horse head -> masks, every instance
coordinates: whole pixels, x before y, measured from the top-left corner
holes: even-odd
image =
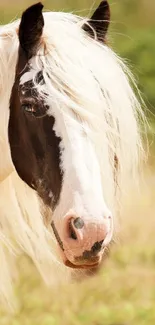
[[[19,42],[18,59],[16,67],[16,74],[10,101],[9,134],[9,140],[12,160],[15,168],[21,179],[36,191],[42,203],[52,213],[50,222],[59,246],[60,254],[65,265],[75,268],[86,268],[98,265],[101,260],[104,250],[111,240],[113,231],[113,220],[112,215],[104,199],[101,176],[101,171],[95,147],[91,140],[91,118],[88,120],[86,109],[81,113],[85,98],[77,94],[81,87],[85,87],[87,93],[92,92],[97,83],[89,66],[89,51],[85,49],[84,40],[91,46],[91,42],[100,42],[104,44],[109,23],[110,13],[107,1],[103,1],[90,19],[81,26],[80,21],[72,25],[78,40],[73,39],[73,32],[68,29],[70,39],[61,38],[61,23],[57,31],[57,22],[55,18],[55,28],[59,38],[60,48],[56,48],[56,43],[52,39],[52,35],[42,13],[43,5],[39,3],[30,7],[23,13],[18,32]],[[75,90],[71,80],[77,77],[79,75],[79,89]],[[91,83],[87,77],[81,65],[87,65],[86,73],[91,76]],[[68,55],[70,62],[66,63]],[[74,50],[69,47],[76,46]],[[84,84],[80,83],[82,79]]]

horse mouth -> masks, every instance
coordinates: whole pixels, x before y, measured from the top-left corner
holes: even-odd
[[[63,263],[68,267],[76,269],[89,269],[98,267],[101,262],[102,258],[102,255],[98,256],[96,256],[89,260],[88,260],[81,258],[75,258],[75,261],[72,262],[66,258],[64,260],[63,258]]]
[[[68,260],[67,260],[63,262],[65,263],[64,264],[68,267],[76,269],[88,269],[95,268],[99,266],[100,262],[98,262],[91,264],[74,264]]]

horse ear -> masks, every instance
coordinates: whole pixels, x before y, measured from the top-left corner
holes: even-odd
[[[94,13],[90,20],[88,20],[88,24],[84,24],[83,28],[90,36],[94,38],[94,30],[95,30],[97,38],[99,41],[104,42],[108,29],[110,22],[110,8],[108,2],[109,1],[103,0],[100,4],[99,6]]]
[[[22,16],[19,28],[19,40],[21,48],[23,49],[28,59],[35,55],[40,42],[44,25],[44,20],[42,12],[43,6],[40,2],[28,8],[22,15]]]

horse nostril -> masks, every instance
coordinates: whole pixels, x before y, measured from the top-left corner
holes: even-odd
[[[75,240],[79,239],[78,238],[78,236],[79,230],[83,228],[84,226],[84,221],[79,217],[76,218],[72,217],[69,221],[68,230],[69,238],[71,238]]]
[[[73,240],[77,240],[77,236],[73,226],[72,223],[72,218],[69,223],[69,230],[68,228],[69,232],[69,237],[73,239]]]
[[[74,219],[73,223],[76,229],[82,229],[84,226],[84,221],[79,217],[75,219]]]

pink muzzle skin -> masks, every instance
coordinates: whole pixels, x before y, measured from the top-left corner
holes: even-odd
[[[93,222],[89,219],[85,220],[75,215],[68,215],[64,218],[63,225],[63,230],[61,235],[60,235],[53,222],[52,227],[59,245],[60,254],[64,264],[69,267],[74,268],[90,268],[98,266],[100,264],[104,250],[110,242],[112,238],[113,230],[113,226],[112,217],[109,215]]]

